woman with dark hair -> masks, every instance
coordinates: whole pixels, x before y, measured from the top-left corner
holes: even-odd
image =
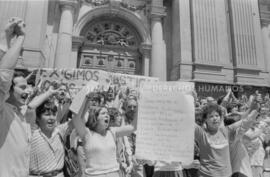
[[[195,140],[200,150],[200,154],[199,152],[201,166],[199,172],[199,177],[230,177],[232,174],[232,170],[230,158],[229,143],[230,138],[236,133],[236,128],[244,128],[249,125],[249,123],[256,119],[258,114],[256,110],[251,111],[247,118],[239,121],[231,125],[226,127],[221,125],[222,119],[222,111],[220,106],[216,104],[207,104],[202,110],[202,118],[205,125],[204,128],[197,125],[195,129]]]
[[[88,120],[85,127],[81,117],[83,117],[88,107],[88,103],[86,103],[81,109],[79,113],[73,118],[73,122],[76,129],[83,142],[86,160],[86,168],[84,172],[86,177],[97,176],[102,176],[106,175],[108,177],[119,177],[119,163],[117,162],[116,147],[116,139],[130,134],[136,129],[136,119],[134,119],[133,124],[119,127],[109,127],[110,119],[107,108],[105,107],[90,107],[89,113]]]
[[[55,104],[55,100],[50,98],[45,101],[39,106],[36,109],[36,123],[38,127],[37,129],[33,131],[31,143],[30,160],[30,176],[48,176],[65,177],[62,170],[64,165],[64,157],[65,155],[64,150],[64,146],[61,137],[64,137],[68,128],[72,125],[68,122],[58,125],[57,120],[57,114],[58,110]]]

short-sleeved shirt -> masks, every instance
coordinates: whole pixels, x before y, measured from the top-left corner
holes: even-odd
[[[229,144],[228,138],[229,136],[228,130],[227,128],[223,126],[219,128],[218,133],[222,137],[220,142],[216,145],[215,142],[211,142],[209,138],[207,133],[202,127],[196,126],[195,131],[195,140],[200,150],[200,159],[201,167],[199,171],[200,174],[205,177],[227,177],[231,176],[232,172],[230,159]]]
[[[33,131],[33,135],[31,143],[30,165],[30,172],[36,174],[43,173],[47,173],[56,170],[60,170],[63,168],[64,164],[64,147],[63,143],[61,139],[65,133],[68,128],[68,123],[64,123],[56,127],[51,137],[49,138],[39,129]]]
[[[230,141],[230,150],[232,169],[233,173],[239,172],[247,176],[248,177],[252,177],[252,173],[249,155],[248,156],[248,152],[243,142],[243,137],[244,135],[249,129],[253,124],[253,123],[252,119],[248,117],[241,120],[241,126],[237,128],[234,134],[231,134]]]
[[[9,91],[11,83],[13,76],[13,71],[11,70],[1,69],[0,72],[0,177],[24,177],[28,176],[29,169],[30,149],[31,131],[31,127],[26,118],[24,114],[14,106],[6,102],[9,95]]]
[[[248,177],[252,177],[252,172],[250,164],[250,159],[247,151],[243,143],[242,138],[236,138],[235,141],[230,142],[230,150],[232,169],[233,173],[239,172],[243,174]]]
[[[250,159],[251,166],[263,166],[264,156],[265,158],[265,153],[262,142],[264,138],[264,134],[262,133],[261,132],[261,136],[257,137],[253,140],[247,139],[244,135],[243,142],[248,152]],[[257,130],[263,128],[262,125],[264,123],[260,123],[258,126],[253,129],[248,129],[249,133],[255,132],[257,128]]]

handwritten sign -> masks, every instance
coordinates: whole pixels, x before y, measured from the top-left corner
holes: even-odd
[[[89,93],[94,91],[94,89],[98,87],[98,82],[92,81],[90,81],[87,85],[82,88],[76,95],[72,102],[72,104],[71,104],[69,109],[74,113],[78,114],[82,106],[83,105],[84,105],[86,101],[85,98],[86,100],[86,95],[89,94]]]
[[[158,81],[158,78],[149,77],[141,76],[131,75],[116,73],[107,72],[102,70],[88,69],[48,69],[44,68],[37,71],[36,83],[42,81],[42,88],[46,88],[46,85],[50,85],[51,82],[55,81],[59,81],[59,82],[67,85],[73,98],[89,81],[95,81],[99,83],[100,88],[99,90],[107,91],[110,85],[112,85],[120,87],[124,86],[135,89],[139,87],[141,83],[145,81],[149,82]]]
[[[139,159],[156,160],[160,160],[168,162],[178,162],[189,163],[193,161],[194,141],[194,132],[195,118],[193,97],[191,96],[191,92],[194,88],[194,84],[186,82],[156,82],[151,84],[147,83],[142,84],[140,91],[140,97],[138,111],[138,125],[136,141],[136,157]]]

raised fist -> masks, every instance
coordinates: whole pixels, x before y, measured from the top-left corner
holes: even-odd
[[[20,36],[25,35],[25,24],[22,19],[21,19],[17,17],[14,17],[10,19],[9,20],[5,27],[4,31],[5,33],[3,37],[5,38],[5,42],[8,48],[11,46],[11,40],[15,38],[16,37]]]

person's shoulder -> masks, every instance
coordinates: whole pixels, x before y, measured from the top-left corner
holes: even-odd
[[[4,73],[13,74],[14,72],[14,70],[12,69],[0,69],[0,74]]]
[[[41,133],[42,135],[42,133],[39,127],[35,128],[37,129],[32,130],[31,142],[34,143],[36,141],[41,139],[42,138],[43,140]]]
[[[14,71],[15,70],[7,69],[0,69],[0,78],[1,80],[5,79],[3,80],[8,80],[13,77]]]

